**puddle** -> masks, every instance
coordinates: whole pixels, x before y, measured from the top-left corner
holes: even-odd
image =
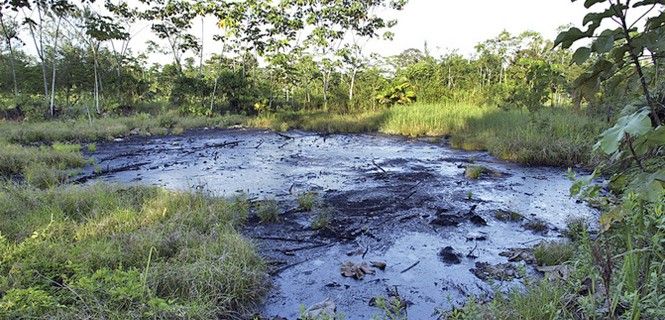
[[[562,168],[525,167],[496,160],[485,153],[459,151],[431,141],[370,134],[342,135],[322,135],[294,130],[283,134],[256,130],[195,130],[180,136],[153,138],[131,138],[123,142],[99,144],[95,154],[97,172],[89,167],[82,175],[79,181],[104,181],[129,184],[156,185],[178,190],[203,190],[219,196],[232,196],[242,192],[254,199],[276,198],[283,213],[281,223],[262,224],[252,218],[244,233],[251,238],[270,265],[273,276],[273,287],[260,312],[267,317],[279,316],[296,319],[301,306],[308,306],[329,298],[336,302],[337,310],[350,319],[366,319],[382,313],[370,303],[373,298],[395,291],[408,302],[407,313],[413,319],[434,318],[437,310],[449,310],[472,296],[483,298],[492,295],[493,287],[472,273],[477,263],[502,264],[509,260],[499,254],[509,249],[531,247],[541,241],[556,239],[568,220],[577,216],[593,220],[597,213],[568,196],[569,183]],[[385,261],[386,268],[367,275],[361,281],[340,275],[340,265],[347,261],[355,262]],[[317,191],[320,204],[312,213],[298,212],[296,199],[299,193]],[[473,181],[464,178],[464,168],[471,163],[487,167],[495,173]],[[524,228],[524,223],[541,220],[546,227],[544,233],[535,233]],[[519,213],[524,219],[517,221],[507,221],[496,216],[499,210]],[[314,230],[311,225],[323,211],[329,222],[323,230]],[[494,287],[505,288],[519,284],[519,280],[494,281]],[[439,255],[445,247],[450,247],[447,262]]]

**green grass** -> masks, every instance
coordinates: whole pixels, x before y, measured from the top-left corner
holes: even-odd
[[[484,174],[488,172],[488,169],[482,166],[475,165],[471,165],[466,167],[465,172],[465,177],[468,179],[474,180],[478,179]]]
[[[507,293],[498,292],[492,301],[487,304],[481,304],[472,299],[467,303],[463,309],[454,311],[447,315],[446,319],[482,319],[493,320],[516,319],[534,320],[557,319],[573,319],[572,314],[566,311],[566,297],[567,289],[564,285],[557,283],[551,283],[544,280],[531,284],[527,284],[526,293],[522,290],[514,289]]]
[[[493,107],[484,107],[465,104],[415,104],[406,106],[399,106],[382,111],[354,114],[332,114],[321,112],[283,112],[265,115],[248,120],[250,126],[282,130],[292,128],[329,133],[350,132],[376,132],[413,137],[426,136],[445,136],[450,138],[450,142],[453,147],[468,150],[486,150],[499,158],[529,165],[573,166],[578,164],[591,165],[597,163],[590,153],[596,138],[606,125],[600,120],[577,114],[569,110],[558,108],[550,108],[532,113],[518,110],[506,111]]]
[[[553,241],[551,242],[545,242],[538,245],[534,248],[534,256],[539,266],[555,266],[570,261],[576,253],[574,244],[567,242],[557,242]]]
[[[81,167],[88,163],[87,161],[75,147],[70,146],[66,147],[63,143],[52,146],[28,147],[15,144],[11,144],[0,141],[0,148],[3,150],[0,153],[0,177],[12,177],[22,175],[29,171],[41,167],[46,167],[61,171],[73,169]]]
[[[280,213],[277,201],[273,199],[267,199],[260,201],[257,205],[256,210],[256,214],[262,223],[272,223],[280,221]]]
[[[242,116],[190,117],[182,117],[172,113],[168,113],[157,116],[142,114],[126,117],[111,117],[96,119],[91,123],[85,119],[58,121],[36,122],[0,122],[0,138],[12,143],[21,144],[41,144],[55,142],[91,142],[111,139],[128,135],[133,131],[141,135],[162,135],[170,133],[179,133],[188,129],[204,127],[216,127],[221,128],[244,122],[246,118]]]
[[[141,114],[129,117],[105,118],[96,119],[91,123],[84,119],[75,120],[40,122],[16,122],[0,121],[0,178],[22,179],[36,186],[44,188],[56,186],[66,181],[69,176],[88,163],[81,153],[82,149],[81,143],[86,143],[86,151],[91,152],[98,150],[95,141],[107,140],[130,135],[148,135],[179,134],[188,129],[204,127],[222,128],[242,123],[247,119],[243,116],[190,117],[182,117],[172,113],[155,116]]]
[[[0,286],[0,318],[48,318],[55,319],[88,318],[124,319],[133,318],[190,318],[194,319],[231,318],[246,316],[265,291],[264,265],[251,244],[235,231],[243,219],[243,202],[217,199],[201,194],[178,193],[156,188],[140,187],[125,188],[102,185],[86,187],[67,186],[54,189],[42,190],[4,182],[0,187]]]
[[[505,222],[518,222],[523,220],[525,218],[519,213],[514,211],[506,210],[501,210],[501,209],[496,211],[494,215],[497,220]]]
[[[317,193],[313,192],[306,192],[299,195],[297,200],[300,211],[301,210],[308,212],[313,210],[317,203]]]

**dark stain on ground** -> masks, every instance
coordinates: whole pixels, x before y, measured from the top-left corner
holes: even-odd
[[[86,170],[79,178],[79,182],[102,181],[156,185],[183,190],[204,190],[215,195],[232,196],[242,192],[254,200],[273,198],[278,201],[281,213],[279,223],[263,224],[255,217],[250,218],[244,234],[252,239],[268,263],[274,286],[259,313],[267,317],[279,316],[293,319],[298,318],[300,307],[331,299],[348,319],[367,319],[382,312],[370,303],[388,291],[396,291],[408,302],[404,307],[410,319],[436,319],[438,310],[449,310],[473,296],[483,299],[492,296],[493,290],[488,281],[500,281],[503,289],[521,285],[513,270],[525,260],[506,257],[506,250],[531,247],[541,241],[556,239],[570,217],[595,217],[596,212],[568,196],[569,182],[560,168],[524,167],[499,161],[481,152],[467,152],[450,149],[444,143],[373,134],[327,135],[295,131],[280,134],[266,131],[237,129],[233,130],[194,130],[183,135],[154,138],[129,138],[120,142],[100,144],[93,155],[97,165]],[[347,260],[356,265],[365,262],[375,271],[358,280],[342,276],[339,269]],[[464,169],[468,164],[481,165],[501,174],[470,181],[464,177]],[[314,191],[318,196],[318,203],[310,213],[298,208],[297,199],[300,194]],[[526,220],[525,226],[547,228],[532,232],[513,220]],[[371,267],[376,260],[383,269]]]

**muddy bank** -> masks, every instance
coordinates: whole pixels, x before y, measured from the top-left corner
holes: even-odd
[[[334,302],[338,311],[350,319],[366,319],[381,314],[376,297],[400,298],[410,319],[435,318],[438,310],[448,310],[466,300],[469,296],[490,297],[493,289],[489,282],[504,289],[519,284],[522,272],[524,261],[512,261],[509,249],[530,247],[545,239],[556,239],[568,219],[579,217],[593,219],[596,212],[568,196],[570,182],[565,180],[563,169],[521,166],[498,161],[481,152],[467,152],[450,149],[440,142],[378,135],[325,135],[296,131],[281,134],[254,130],[196,130],[181,136],[133,139],[99,145],[93,156],[98,164],[86,170],[79,180],[146,184],[184,190],[205,190],[219,196],[246,194],[257,203],[262,199],[277,199],[279,223],[261,223],[258,217],[251,218],[245,233],[255,239],[257,246],[270,265],[274,286],[260,313],[267,317],[280,316],[295,320],[301,308],[329,299]],[[305,192],[316,192],[316,204],[310,213],[299,209],[297,198]]]

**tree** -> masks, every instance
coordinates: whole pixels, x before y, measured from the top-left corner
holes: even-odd
[[[10,64],[13,86],[13,93],[15,98],[17,98],[19,94],[17,77],[16,68],[16,55],[13,43],[16,41],[21,41],[18,37],[18,24],[15,17],[6,16],[2,11],[3,7],[0,7],[0,34],[9,52],[9,56]]]
[[[93,73],[94,77],[93,92],[96,113],[101,114],[100,99],[100,94],[102,83],[99,72],[99,53],[102,43],[111,40],[121,40],[129,37],[122,27],[118,25],[108,16],[103,16],[93,11],[90,6],[85,6],[84,8],[76,10],[73,14],[79,21],[80,25],[74,25],[75,29],[83,31],[79,33],[80,38],[87,44],[88,48],[92,55],[93,61]]]
[[[555,46],[570,47],[581,39],[592,38],[591,45],[578,48],[573,55],[573,62],[582,65],[594,55],[594,61],[591,65],[589,71],[581,76],[586,82],[607,82],[618,77],[622,79],[613,83],[635,80],[639,85],[641,95],[625,107],[615,125],[603,133],[595,148],[609,157],[610,163],[633,162],[640,172],[634,176],[626,189],[650,201],[660,201],[665,190],[665,169],[661,166],[650,166],[651,159],[662,157],[662,151],[665,144],[665,128],[662,124],[662,117],[665,110],[665,96],[659,75],[663,68],[662,61],[665,50],[665,0],[646,0],[634,2],[630,0],[586,0],[584,4],[587,9],[603,6],[603,11],[587,13],[582,23],[588,28],[583,31],[575,27],[560,33],[555,42]],[[606,20],[615,23],[616,28],[599,30]],[[641,15],[629,22],[629,13],[642,8]],[[614,177],[628,178],[625,169]],[[621,72],[628,68],[634,69],[633,76]],[[590,86],[590,90],[596,90],[598,86]],[[578,182],[577,190],[581,189]]]
[[[172,55],[174,63],[178,72],[182,75],[182,60],[183,54],[191,50],[198,52],[199,48],[199,43],[195,36],[187,32],[191,27],[193,20],[198,14],[194,5],[190,1],[180,0],[150,0],[151,8],[140,13],[141,18],[145,20],[152,21],[152,29],[159,39],[166,40],[168,45],[168,52]],[[149,43],[155,51],[159,51],[159,45],[154,41]]]

